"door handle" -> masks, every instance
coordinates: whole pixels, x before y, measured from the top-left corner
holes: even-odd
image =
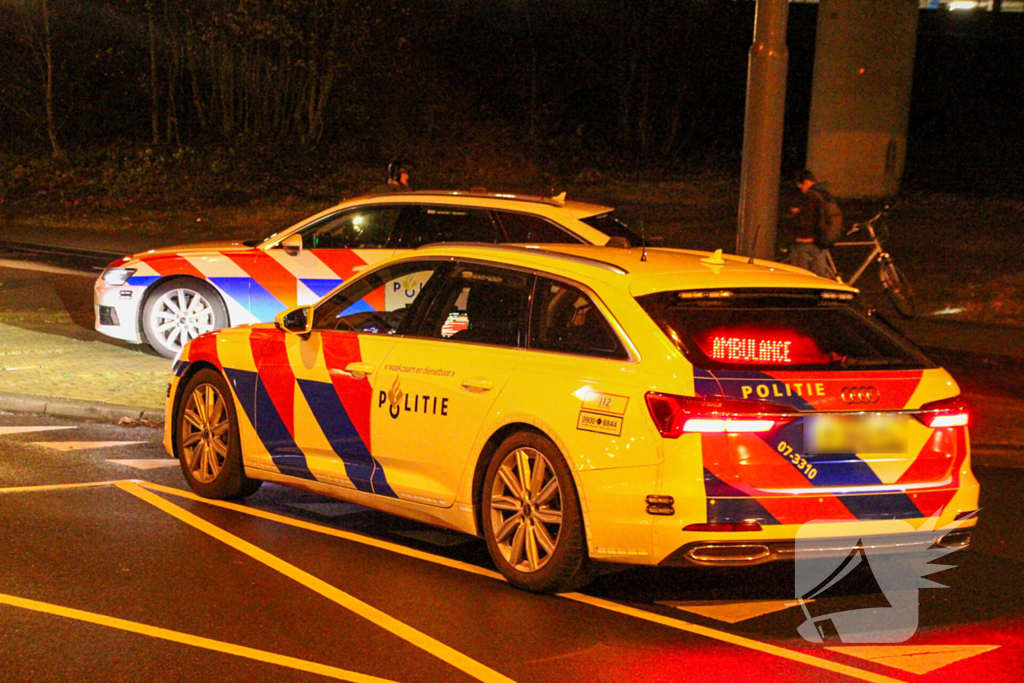
[[[482,377],[470,377],[465,379],[461,382],[461,386],[468,391],[472,392],[481,393],[491,390],[494,386],[494,382],[490,379]]]
[[[345,366],[345,372],[349,374],[356,379],[361,379],[373,373],[375,369],[374,364],[359,362],[352,362]]]

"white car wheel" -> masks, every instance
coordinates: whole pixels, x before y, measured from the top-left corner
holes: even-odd
[[[146,338],[151,347],[164,357],[173,358],[187,342],[203,333],[226,327],[228,323],[228,316],[222,300],[214,289],[201,281],[189,279],[179,279],[166,282],[158,286],[147,299],[143,315],[143,324]]]

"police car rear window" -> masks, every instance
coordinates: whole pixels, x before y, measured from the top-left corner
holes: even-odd
[[[898,369],[921,369],[935,366],[908,341],[866,315],[850,303],[824,299],[820,292],[741,291],[665,292],[639,297],[638,302],[683,354],[696,365],[708,369],[803,370],[852,371]]]
[[[640,246],[643,242],[642,237],[635,232],[610,212],[581,219],[582,222],[602,232],[610,237],[622,237],[628,242],[629,246]]]

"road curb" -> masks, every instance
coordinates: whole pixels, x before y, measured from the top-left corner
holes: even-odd
[[[80,419],[87,419],[117,423],[127,421],[154,423],[164,423],[164,412],[160,410],[112,404],[106,402],[35,396],[23,394],[0,392],[0,410],[4,411]]]

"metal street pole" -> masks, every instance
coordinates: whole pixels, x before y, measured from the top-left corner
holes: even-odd
[[[782,142],[788,60],[788,49],[785,42],[788,17],[788,0],[757,0],[753,43],[749,53],[747,92],[738,217],[737,254],[775,260],[775,252]]]

